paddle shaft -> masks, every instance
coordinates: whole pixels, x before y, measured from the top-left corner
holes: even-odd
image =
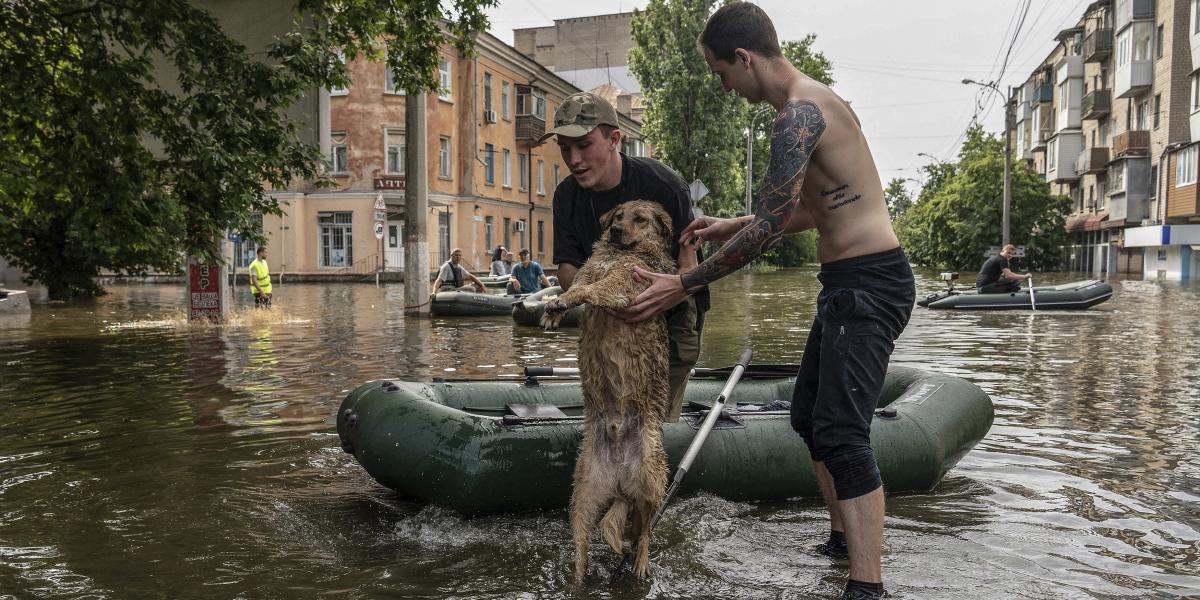
[[[1028,278],[1029,282],[1029,291],[1031,303],[1032,310],[1036,311],[1036,304],[1034,284],[1031,276]]]
[[[719,417],[735,386],[745,370],[752,356],[751,348],[745,348],[742,353],[737,363],[689,447],[679,464],[663,500],[649,524],[649,529],[653,529],[663,514],[667,505],[678,489],[681,483]]]

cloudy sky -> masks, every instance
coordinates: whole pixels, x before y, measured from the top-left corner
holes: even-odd
[[[840,0],[816,3],[810,0],[762,0],[757,3],[773,18],[781,40],[798,39],[811,32],[817,35],[816,47],[834,64],[835,91],[852,103],[861,119],[884,183],[893,177],[919,178],[918,168],[932,161],[919,153],[926,153],[944,160],[955,156],[963,133],[979,106],[980,119],[988,130],[1000,133],[1003,123],[1002,107],[996,94],[960,83],[963,78],[994,82],[1000,74],[1000,65],[1013,37],[1013,25],[1028,0],[924,0],[900,3],[894,0]],[[1035,66],[1053,49],[1055,33],[1076,23],[1089,0],[1029,0],[1028,12],[999,87],[1023,82]],[[513,29],[549,25],[556,19],[629,11],[646,6],[647,0],[592,0],[584,3],[560,0],[503,0],[490,13],[493,34],[511,44]]]

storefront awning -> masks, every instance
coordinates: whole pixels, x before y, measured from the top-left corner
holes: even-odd
[[[1066,232],[1070,233],[1082,230],[1090,215],[1082,212],[1081,214],[1071,215],[1066,218],[1065,227]]]
[[[1101,223],[1107,220],[1109,216],[1108,211],[1103,211],[1089,216],[1083,226],[1083,231],[1098,231],[1101,227]]]

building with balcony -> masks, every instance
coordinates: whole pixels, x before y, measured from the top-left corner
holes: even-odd
[[[476,36],[476,56],[465,57],[449,46],[442,49],[439,64],[441,91],[427,96],[426,139],[409,140],[405,130],[406,90],[397,88],[384,64],[357,58],[346,63],[352,82],[348,89],[330,90],[330,144],[328,164],[334,187],[318,189],[309,184],[271,193],[281,202],[283,216],[264,215],[263,226],[272,248],[272,263],[288,273],[314,277],[343,276],[403,270],[406,172],[405,155],[411,143],[424,143],[427,160],[428,201],[427,230],[431,268],[436,269],[456,246],[464,251],[464,264],[472,271],[488,272],[491,250],[501,244],[514,253],[520,248],[529,248],[535,260],[552,269],[553,245],[552,199],[555,187],[569,173],[555,144],[537,144],[555,108],[564,98],[581,90],[488,33]],[[619,113],[620,126],[626,137],[625,151],[644,151],[639,121]],[[252,248],[238,248],[240,264]],[[374,208],[381,199],[385,209]]]

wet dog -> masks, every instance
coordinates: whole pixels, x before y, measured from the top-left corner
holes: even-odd
[[[587,570],[587,547],[598,521],[603,538],[617,554],[625,554],[624,537],[627,521],[632,517],[630,538],[635,556],[633,572],[641,580],[649,575],[650,522],[664,496],[667,479],[667,466],[661,428],[669,400],[668,338],[664,319],[656,318],[633,324],[608,313],[605,309],[626,307],[649,285],[635,278],[635,265],[654,272],[674,272],[675,266],[670,256],[671,218],[658,203],[638,201],[620,205],[601,216],[602,236],[566,293],[547,303],[541,324],[548,329],[555,328],[568,308],[585,303],[589,305],[581,326],[579,358],[584,408],[584,437],[574,473],[570,515],[575,552],[575,580],[582,583]]]

